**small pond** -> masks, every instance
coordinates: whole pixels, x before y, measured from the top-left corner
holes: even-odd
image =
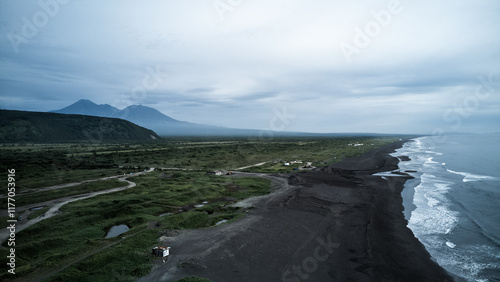
[[[112,238],[117,236],[126,232],[130,229],[127,225],[123,225],[123,224],[121,225],[113,226],[109,231],[105,238]]]
[[[223,219],[225,220],[222,220],[216,223],[216,225],[219,225],[224,223],[228,221],[229,220]]]
[[[195,208],[199,208],[204,206],[210,202],[207,201],[203,201],[202,204],[200,204],[194,205]]]

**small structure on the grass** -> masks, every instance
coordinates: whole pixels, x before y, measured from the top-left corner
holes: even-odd
[[[229,171],[225,174],[227,175],[231,175],[236,174],[234,172],[230,171]]]
[[[305,163],[304,168],[312,168],[312,162],[306,162],[306,165]]]
[[[218,170],[213,170],[215,171],[211,171],[207,172],[207,175],[213,175],[220,176],[224,174],[222,171]]]
[[[289,162],[285,162],[284,165],[285,166],[290,166],[290,163]]]
[[[169,256],[169,253],[170,247],[154,247],[152,250],[152,254],[155,256],[160,257],[164,257],[162,258]]]

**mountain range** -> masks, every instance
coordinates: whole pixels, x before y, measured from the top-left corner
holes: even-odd
[[[99,105],[89,100],[81,99],[75,103],[62,109],[49,111],[53,113],[85,115],[112,118],[120,118],[134,123],[138,125],[152,130],[161,136],[256,136],[262,131],[250,129],[237,129],[186,122],[177,120],[166,115],[153,108],[140,105],[132,105],[122,110],[116,108],[107,104]]]
[[[153,108],[140,105],[132,105],[120,110],[108,104],[103,104],[99,105],[87,99],[81,99],[73,104],[62,109],[50,111],[51,113],[71,114],[123,119],[152,130],[161,136],[238,136],[255,137],[264,136],[266,137],[273,136],[277,137],[282,136],[331,136],[335,137],[346,136],[389,136],[388,134],[366,133],[312,133],[279,131],[231,128],[193,123],[185,121],[180,121],[168,116]],[[389,135],[394,137],[394,134]]]

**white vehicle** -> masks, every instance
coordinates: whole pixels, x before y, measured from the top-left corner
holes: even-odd
[[[170,247],[154,247],[152,250],[152,254],[158,257],[162,257],[164,258],[170,255],[169,254]]]

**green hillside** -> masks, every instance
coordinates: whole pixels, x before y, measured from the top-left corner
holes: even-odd
[[[23,142],[48,143],[55,142],[90,142],[95,143],[115,141],[138,141],[159,139],[159,137],[154,131],[141,127],[128,121],[112,118],[105,118],[90,116],[36,112],[0,110],[0,143]]]

